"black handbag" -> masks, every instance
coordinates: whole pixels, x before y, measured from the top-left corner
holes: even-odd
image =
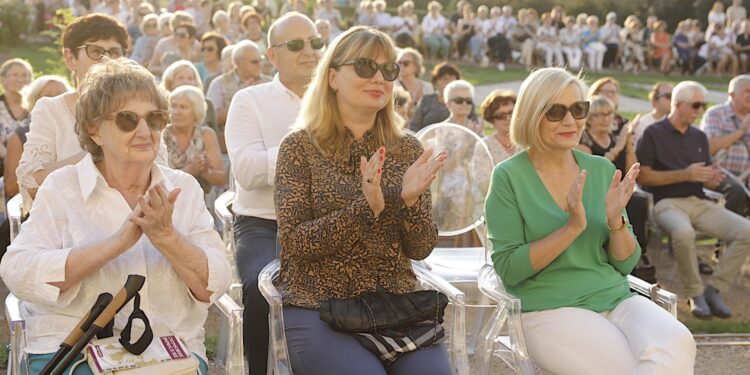
[[[402,294],[388,294],[380,286],[376,291],[345,299],[332,299],[320,303],[320,319],[329,324],[334,330],[354,334],[360,343],[386,363],[390,364],[403,354],[439,343],[445,335],[442,325],[444,312],[448,302],[447,296],[439,291],[429,290],[418,291]]]

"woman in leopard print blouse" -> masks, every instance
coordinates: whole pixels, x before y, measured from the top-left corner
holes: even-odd
[[[351,335],[333,331],[329,325],[318,318],[320,301],[353,297],[380,287],[391,293],[406,293],[414,290],[417,282],[409,261],[427,258],[436,243],[437,230],[432,218],[429,186],[447,156],[444,152],[434,156],[432,150],[423,150],[416,138],[401,131],[401,120],[395,112],[392,97],[393,81],[399,75],[395,49],[389,36],[372,28],[355,27],[340,36],[326,51],[304,98],[297,128],[282,141],[279,149],[275,185],[275,199],[281,245],[281,289],[284,299],[284,315],[287,340],[293,369],[299,374],[451,374],[450,366],[445,349],[441,344],[404,355],[387,369]]]

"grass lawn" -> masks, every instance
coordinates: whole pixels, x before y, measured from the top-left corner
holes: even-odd
[[[603,74],[583,72],[583,77],[589,84],[602,77],[610,76],[620,81],[622,94],[630,97],[646,99],[650,86],[657,82],[662,81],[670,82],[674,85],[683,80],[694,80],[703,84],[707,89],[725,92],[729,81],[732,77],[698,76],[687,76],[673,75],[665,76],[661,74],[649,73],[631,74],[633,73],[612,72]],[[475,85],[489,84],[523,80],[530,74],[525,68],[517,67],[510,67],[502,73],[493,67],[484,68],[470,65],[462,65],[461,69],[468,81]],[[428,65],[427,70],[431,69],[433,65]]]

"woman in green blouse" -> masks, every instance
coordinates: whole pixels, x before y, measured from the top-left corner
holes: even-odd
[[[585,100],[586,87],[584,83],[563,69],[547,68],[532,73],[523,83],[513,112],[510,132],[513,143],[525,150],[500,164],[494,170],[485,208],[489,239],[493,245],[492,264],[509,292],[522,300],[523,329],[530,356],[538,366],[554,374],[692,374],[696,349],[692,336],[688,330],[668,313],[650,301],[631,292],[626,277],[639,259],[640,249],[634,237],[624,209],[632,194],[640,166],[636,163],[625,176],[606,159],[579,152],[573,148],[579,143],[589,105]]]

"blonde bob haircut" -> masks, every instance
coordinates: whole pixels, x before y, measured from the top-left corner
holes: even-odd
[[[301,110],[295,127],[304,130],[310,135],[313,142],[322,152],[333,153],[343,144],[347,132],[340,115],[335,92],[329,85],[329,75],[331,70],[338,70],[343,62],[362,57],[374,60],[383,55],[387,61],[396,61],[396,49],[390,36],[374,28],[358,26],[349,29],[334,40],[324,53],[315,71],[302,101]],[[379,144],[384,145],[388,151],[395,151],[403,134],[401,130],[403,121],[395,111],[393,97],[386,99],[386,106],[377,112],[373,129],[373,133]]]
[[[170,93],[168,98],[171,106],[173,100],[183,98],[188,99],[194,114],[194,125],[197,126],[204,123],[206,115],[207,107],[205,97],[201,89],[194,86],[183,85],[175,89]]]
[[[544,115],[559,98],[564,90],[571,84],[578,89],[580,100],[585,100],[587,89],[586,85],[580,77],[575,76],[561,68],[544,68],[532,72],[523,82],[520,88],[511,119],[510,130],[511,141],[524,149],[547,150],[548,146],[543,143],[540,133],[540,126]]]
[[[91,131],[101,126],[103,120],[113,115],[131,101],[137,99],[153,103],[158,110],[167,110],[168,106],[167,99],[163,92],[157,85],[152,74],[148,70],[132,60],[122,58],[118,59],[107,60],[92,67],[82,80],[79,90],[80,95],[77,103],[75,115],[76,119],[75,128],[81,147],[92,155],[94,162],[103,160],[103,150],[91,137]]]

